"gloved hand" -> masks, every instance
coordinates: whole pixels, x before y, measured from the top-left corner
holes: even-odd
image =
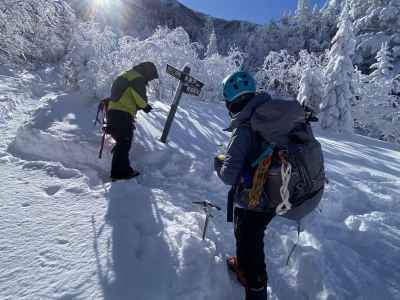
[[[145,113],[150,113],[153,108],[152,106],[148,104],[143,110]]]
[[[220,171],[223,165],[224,159],[225,159],[225,155],[224,154],[221,154],[217,155],[214,159],[214,170],[218,173],[216,174],[220,174]]]

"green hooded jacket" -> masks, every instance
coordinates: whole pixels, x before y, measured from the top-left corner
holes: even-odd
[[[111,91],[111,95],[109,105],[109,110],[118,110],[127,112],[135,118],[138,110],[145,109],[148,105],[148,101],[146,93],[146,87],[149,82],[155,79],[159,78],[156,66],[150,62],[144,62],[121,74],[114,82]]]

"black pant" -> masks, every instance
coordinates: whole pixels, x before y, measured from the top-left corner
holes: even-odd
[[[113,152],[111,175],[112,178],[123,178],[130,174],[133,170],[130,165],[129,154],[133,138],[134,126],[134,120],[132,116],[128,113],[123,111],[115,110],[109,110],[107,115],[107,119],[109,131],[111,135],[116,142]]]
[[[256,289],[267,286],[268,277],[266,269],[264,249],[264,233],[267,226],[275,215],[275,211],[265,212],[257,212],[235,207],[235,216],[234,220],[236,244],[236,254],[239,268],[244,274],[248,288]]]

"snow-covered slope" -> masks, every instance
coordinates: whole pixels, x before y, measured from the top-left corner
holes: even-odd
[[[92,125],[97,104],[83,94],[62,92],[59,87],[47,83],[56,75],[49,69],[47,73],[0,76],[0,133],[2,137],[0,145],[1,192],[0,211],[0,299],[243,299],[242,290],[228,274],[224,262],[224,256],[234,252],[233,226],[225,223],[225,213],[215,213],[206,241],[200,240],[205,215],[191,201],[209,200],[224,207],[227,189],[212,172],[212,158],[229,139],[222,129],[229,123],[224,105],[183,99],[167,146],[158,142],[169,106],[168,102],[152,101],[156,110],[150,115],[139,115],[132,159],[143,174],[137,181],[110,183],[107,178],[110,161],[111,141],[107,144],[103,160],[96,159],[100,134]],[[329,183],[319,212],[314,213],[305,222],[299,245],[290,263],[286,266],[287,256],[297,237],[295,225],[277,217],[268,230],[266,239],[271,299],[400,299],[400,268],[397,263],[400,246],[400,197],[398,191],[400,180],[400,147],[357,136],[338,136],[316,131],[324,148]]]

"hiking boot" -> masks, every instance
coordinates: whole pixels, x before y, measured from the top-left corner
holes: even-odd
[[[227,263],[229,270],[233,272],[236,276],[239,283],[244,287],[248,286],[247,285],[247,281],[246,279],[243,271],[241,271],[238,265],[237,258],[236,256],[231,256],[227,258]]]
[[[267,288],[265,287],[263,287],[259,289],[255,289],[247,288],[246,291],[246,295],[245,300],[267,300]]]
[[[132,169],[128,174],[128,177],[133,178],[140,175],[140,172],[136,170]]]
[[[114,176],[109,177],[111,178],[113,182],[120,180],[128,180],[136,177],[140,175],[140,172],[135,170],[133,170],[126,175]]]

